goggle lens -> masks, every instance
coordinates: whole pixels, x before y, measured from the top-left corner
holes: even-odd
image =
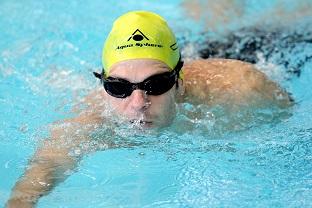
[[[118,78],[111,77],[105,78],[103,80],[103,84],[106,91],[109,95],[119,98],[124,98],[130,96],[134,90],[139,89],[144,91],[149,95],[159,95],[163,94],[171,89],[177,80],[177,76],[174,70],[173,72],[167,72],[160,74],[154,75],[148,78],[142,82],[140,83],[132,83],[126,80]]]

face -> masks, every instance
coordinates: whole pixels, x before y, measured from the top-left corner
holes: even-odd
[[[105,98],[115,114],[132,122],[137,122],[146,127],[159,127],[169,125],[172,121],[176,113],[175,104],[176,87],[174,85],[170,90],[163,94],[155,96],[153,95],[147,95],[143,90],[139,89],[134,90],[131,95],[125,98],[117,98],[110,95],[104,90]],[[121,78],[133,83],[138,83],[143,81],[153,75],[168,72],[169,70],[168,66],[162,62],[151,59],[137,59],[133,60],[129,60],[118,63],[112,66],[109,77]]]

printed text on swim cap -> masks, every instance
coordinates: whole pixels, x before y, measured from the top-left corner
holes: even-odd
[[[138,43],[134,44],[131,44],[119,46],[116,48],[116,50],[121,49],[121,50],[126,48],[135,47],[149,47],[162,48],[163,46],[158,44],[142,43]]]

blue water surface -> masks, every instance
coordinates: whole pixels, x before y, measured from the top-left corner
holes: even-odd
[[[213,135],[203,131],[205,120],[188,121],[201,128],[195,130],[176,133],[167,129],[156,137],[143,138],[152,142],[142,146],[99,151],[84,157],[77,170],[63,183],[58,186],[48,195],[39,200],[38,207],[207,207],[312,207],[312,93],[310,85],[312,81],[312,59],[312,45],[311,41],[297,41],[292,49],[286,45],[279,47],[287,54],[281,58],[276,51],[269,59],[258,61],[257,66],[291,93],[296,103],[292,110],[292,116],[277,123],[268,123],[242,131]],[[155,1],[82,1],[78,0],[64,1],[43,1],[27,0],[21,1],[1,0],[0,5],[0,183],[0,205],[4,205],[14,184],[23,173],[38,144],[48,136],[48,124],[73,115],[70,110],[76,102],[100,83],[94,81],[92,71],[101,69],[101,52],[104,40],[110,29],[115,18],[127,11],[144,9],[154,11],[165,17],[176,33],[185,54],[190,58],[197,57],[196,46],[208,35],[218,37],[227,31],[238,31],[243,27],[261,27],[262,23],[284,27],[281,31],[287,35],[294,31],[298,34],[305,34],[304,39],[311,40],[312,29],[306,26],[312,24],[312,16],[307,14],[312,14],[312,6],[309,0],[293,1],[289,0],[261,1],[233,1],[243,14],[239,17],[233,17],[231,21],[210,30],[205,25],[206,18],[214,18],[203,12],[198,20],[190,17],[184,1],[179,0],[167,1],[163,0]],[[287,73],[287,66],[277,64],[285,57],[293,65],[302,60],[304,64],[300,66],[301,75],[297,76]],[[284,14],[294,22],[276,16]],[[210,1],[193,1],[208,5]],[[260,19],[273,14],[272,18]]]

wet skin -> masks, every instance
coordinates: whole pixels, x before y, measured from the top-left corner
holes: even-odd
[[[51,129],[50,139],[44,141],[41,147],[37,150],[24,174],[14,186],[7,207],[33,207],[41,197],[47,194],[59,183],[67,178],[66,172],[75,168],[81,156],[89,152],[82,152],[77,155],[70,154],[83,144],[90,141],[90,134],[110,119],[109,115],[104,114],[108,105],[114,117],[121,118],[127,122],[140,121],[143,127],[169,126],[175,115],[175,102],[189,102],[195,104],[205,104],[211,106],[226,104],[234,112],[238,109],[232,106],[253,106],[260,107],[269,103],[272,107],[287,108],[293,105],[290,96],[275,83],[269,80],[264,74],[257,70],[250,64],[235,60],[213,59],[211,60],[196,60],[186,64],[183,68],[184,74],[183,85],[180,79],[178,89],[174,86],[167,92],[158,96],[147,95],[141,90],[136,90],[128,97],[124,99],[116,98],[108,95],[102,87],[92,92],[84,101],[88,107],[81,112],[77,112],[79,116],[61,121]],[[168,71],[168,67],[164,63],[149,59],[141,59],[121,62],[111,67],[110,76],[126,79],[131,82],[141,82],[152,75]],[[108,148],[116,147],[112,145]]]

